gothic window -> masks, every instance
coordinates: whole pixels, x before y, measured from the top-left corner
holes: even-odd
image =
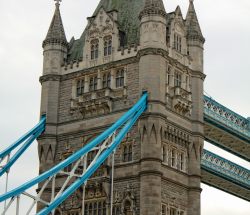
[[[167,76],[167,83],[169,86],[170,82],[170,73],[168,71]]]
[[[124,69],[119,69],[116,74],[116,86],[117,88],[125,86],[124,85]]]
[[[72,211],[67,214],[69,215],[80,215],[79,211]]]
[[[180,155],[180,170],[183,171],[184,171],[184,167],[185,163],[184,164],[185,160],[185,156],[183,152],[181,152]]]
[[[166,205],[162,204],[162,208],[161,215],[167,215],[167,209]]]
[[[110,36],[106,37],[104,39],[104,56],[106,56],[111,55],[112,51],[112,37]]]
[[[105,201],[103,202],[102,215],[106,215],[106,202]],[[98,215],[99,215],[99,214],[98,213]]]
[[[95,201],[93,209],[93,215],[97,215],[97,203]]]
[[[113,215],[120,215],[121,214],[120,211],[120,207],[118,206],[114,206],[113,209]]]
[[[97,40],[92,40],[91,43],[91,60],[96,59],[98,58],[99,46],[99,41]]]
[[[124,162],[128,162],[132,161],[132,145],[131,144],[129,145],[125,145],[123,151],[124,149],[123,154],[123,160]]]
[[[76,95],[79,96],[81,96],[84,92],[84,80],[78,80],[77,83]]]
[[[102,212],[102,202],[99,202],[98,205],[98,215],[100,215]]]
[[[106,215],[106,202],[104,201],[98,201],[94,202],[91,202],[85,203],[84,208],[84,215]]]
[[[89,204],[85,204],[84,207],[84,215],[89,215],[89,212],[88,214],[89,210]]]
[[[97,76],[94,76],[90,78],[89,86],[89,90],[90,92],[96,90],[97,90],[97,86],[98,80]]]
[[[171,149],[171,167],[175,167],[176,165],[176,150],[175,149]]]
[[[166,163],[167,161],[167,155],[166,148],[164,145],[162,150],[163,158],[163,162]]]
[[[170,208],[170,215],[177,215],[177,209],[175,208]]]
[[[91,215],[92,215],[93,210],[91,209],[93,209],[92,204],[91,202],[88,207],[88,214]]]
[[[111,76],[110,72],[103,75],[103,81],[102,79],[103,83],[103,88],[110,88],[111,84]]]
[[[182,83],[181,74],[177,72],[176,72],[175,75],[175,87],[181,87],[181,81]]]
[[[182,39],[180,35],[176,34],[174,34],[174,47],[177,51],[181,52],[182,48]]]
[[[132,215],[132,212],[131,205],[130,201],[126,201],[124,205],[124,215]]]

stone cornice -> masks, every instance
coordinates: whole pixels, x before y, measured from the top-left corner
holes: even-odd
[[[160,48],[147,48],[139,50],[137,54],[137,58],[139,59],[143,56],[150,55],[159,55],[165,58],[167,58],[169,54],[168,51],[165,50]]]
[[[39,80],[41,84],[42,83],[48,81],[60,81],[61,79],[61,75],[53,74],[49,74],[47,75],[41,76]]]
[[[206,77],[206,75],[200,71],[190,70],[191,71],[191,75],[194,77],[196,77],[200,78],[204,81]]]
[[[112,68],[125,66],[129,64],[138,62],[138,58],[136,57],[130,57],[125,59],[100,65],[93,67],[87,68],[77,71],[67,74],[66,74],[62,76],[62,80],[66,80],[73,79],[79,77],[80,77],[87,74],[93,72],[93,71],[102,70],[102,71],[112,69]]]

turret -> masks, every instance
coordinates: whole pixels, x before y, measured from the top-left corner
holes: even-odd
[[[166,49],[166,13],[162,0],[146,0],[145,5],[139,16],[140,22],[141,20],[140,31],[140,44],[142,48],[148,48],[146,47],[155,48],[161,48]]]
[[[166,58],[168,54],[167,52],[166,39],[166,12],[162,0],[146,0],[145,5],[139,16],[140,22],[140,49],[137,55],[140,57],[139,64],[139,89],[141,93],[144,89],[149,93],[148,108],[148,115],[140,120],[139,127],[142,136],[141,151],[141,156],[140,181],[142,189],[140,195],[140,214],[145,214],[150,215],[161,214],[161,204],[162,200],[161,191],[162,190],[161,183],[162,183],[161,178],[162,173],[161,170],[161,139],[160,141],[161,127],[165,126],[165,121],[161,118],[159,116],[164,114],[165,107],[166,85],[165,87],[166,73]]]
[[[68,45],[65,34],[63,26],[59,6],[60,8],[59,0],[57,0],[54,15],[52,20],[46,37],[43,42],[44,56],[43,70],[43,74],[40,80],[42,86],[41,103],[41,115],[46,113],[46,130],[42,136],[38,139],[39,145],[40,172],[42,172],[54,165],[55,153],[57,142],[56,138],[57,132],[58,115],[59,103],[59,96],[60,84],[61,72],[62,64],[67,55]]]
[[[43,42],[44,56],[43,75],[54,74],[58,74],[59,76],[60,72],[61,66],[63,62],[67,55],[68,43],[65,34],[60,12],[60,5],[58,1],[57,0],[55,11],[46,37],[44,41]]]
[[[143,53],[141,57],[139,66],[140,70],[140,89],[148,91],[151,99],[160,101],[164,103],[165,95],[165,79],[166,63],[164,55],[167,55],[166,36],[166,13],[163,2],[162,0],[146,0],[144,7],[139,16],[140,22],[140,41],[141,53]]]
[[[198,71],[203,72],[203,47],[205,40],[205,39],[202,34],[201,30],[196,13],[194,6],[193,0],[190,0],[190,2],[187,14],[185,23],[187,35],[188,54],[191,58],[191,69]]]

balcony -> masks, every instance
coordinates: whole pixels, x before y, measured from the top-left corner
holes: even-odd
[[[174,110],[184,115],[188,113],[190,113],[192,106],[192,102],[191,93],[180,87],[174,87],[174,94],[172,98],[173,102],[172,103]]]
[[[112,106],[113,100],[118,99],[122,99],[126,94],[126,90],[125,88],[113,89],[108,88],[104,88],[104,89],[97,90],[90,92],[85,93],[82,95],[76,98],[71,100],[71,113],[78,111],[81,113],[84,118],[106,114],[112,112]]]

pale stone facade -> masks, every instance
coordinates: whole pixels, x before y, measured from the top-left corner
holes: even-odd
[[[198,22],[192,0],[185,20],[179,7],[172,13],[166,13],[162,0],[138,0],[130,1],[130,9],[125,6],[129,4],[124,0],[103,0],[99,4],[93,16],[88,19],[88,24],[83,34],[79,40],[72,39],[68,44],[64,31],[58,4],[47,36],[43,44],[44,52],[44,65],[43,74],[40,80],[42,85],[41,114],[47,114],[47,123],[46,130],[39,140],[40,173],[71,155],[114,122],[137,101],[145,89],[149,94],[148,109],[129,133],[116,152],[115,156],[114,215],[200,215],[200,194],[201,190],[200,159],[203,146],[203,83],[205,76],[203,72],[203,48],[204,40]],[[108,160],[93,176],[88,182],[86,189],[85,204],[85,215],[100,215],[109,214],[110,206],[110,164]],[[81,214],[82,189],[80,189],[57,209],[56,214],[71,215]],[[43,197],[46,201],[51,197],[49,188]],[[56,184],[57,188],[61,186],[63,178],[58,177]],[[38,210],[43,206],[38,205]]]

